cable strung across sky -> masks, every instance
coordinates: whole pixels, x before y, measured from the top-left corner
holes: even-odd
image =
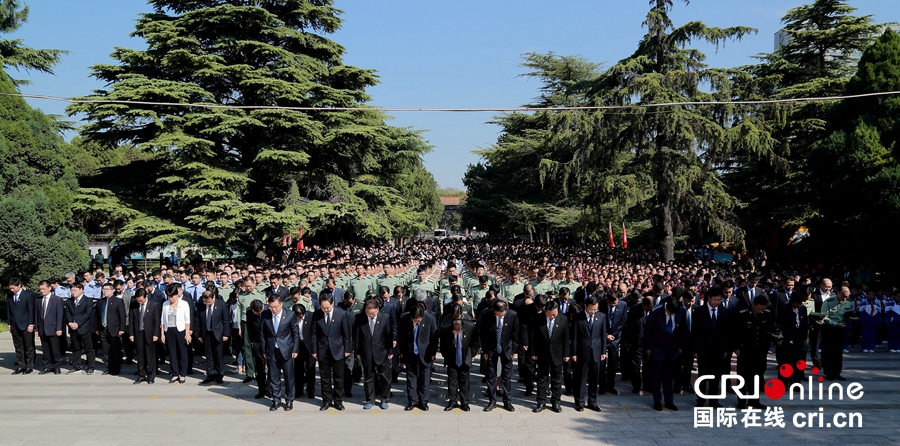
[[[622,110],[684,106],[723,105],[761,105],[783,103],[810,102],[843,100],[867,97],[898,95],[900,91],[890,91],[840,96],[796,98],[750,101],[691,101],[679,102],[600,106],[533,107],[487,108],[444,108],[392,107],[304,107],[282,106],[252,105],[233,105],[198,103],[187,103],[86,99],[65,98],[45,95],[14,93],[0,93],[0,95],[74,103],[87,103],[192,107],[212,109],[277,110],[310,111],[371,111],[394,112],[517,112],[544,111],[578,111],[601,110]]]

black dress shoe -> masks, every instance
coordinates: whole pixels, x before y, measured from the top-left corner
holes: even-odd
[[[662,411],[662,406],[660,403],[657,402],[653,404],[653,409],[657,411]]]
[[[25,371],[25,369],[19,368],[18,368],[11,374],[14,375],[23,374]]]
[[[292,402],[289,402],[284,405],[284,410],[287,411],[291,411],[293,410],[293,406]]]
[[[25,370],[24,374],[31,374],[34,370],[33,368],[29,368]]]
[[[561,408],[559,404],[558,403],[554,403],[553,405],[552,403],[550,410],[555,413],[561,413]]]
[[[93,368],[89,368],[88,370],[87,368],[86,374],[88,375],[92,375],[94,373],[94,369]]]
[[[508,411],[509,412],[514,412],[515,410],[514,406],[509,402],[505,402],[503,406],[504,410]]]
[[[61,374],[61,370],[59,368],[55,368],[54,367],[53,372],[55,375],[59,375]]]
[[[151,378],[147,380],[147,383],[150,384],[154,384],[155,382],[155,378]]]
[[[219,378],[215,380],[217,384],[223,384],[224,382],[222,378]]]
[[[601,408],[598,405],[594,404],[588,404],[586,407],[590,410],[597,412],[601,412]]]
[[[307,396],[308,398],[313,399],[315,398],[315,394],[313,393],[308,393]]]
[[[485,407],[483,410],[485,412],[489,412],[495,409],[496,407],[496,402],[489,402]]]
[[[322,405],[319,410],[321,411],[325,411],[329,409],[330,405],[326,403]]]
[[[259,393],[254,396],[254,399],[260,399],[265,398],[265,394],[263,393]]]
[[[271,405],[269,410],[271,411],[275,411],[279,408],[280,404],[274,401],[273,401]]]
[[[429,409],[429,407],[427,403],[421,403],[419,406],[418,404],[418,408],[423,411],[428,411]]]
[[[338,403],[333,407],[339,411],[344,411],[345,409],[345,408],[342,403]]]
[[[673,411],[678,411],[678,407],[673,403],[667,403],[663,406],[666,408]]]
[[[539,413],[546,409],[546,404],[544,403],[540,403],[531,411],[534,413]]]
[[[456,407],[458,406],[455,403],[451,402],[447,404],[447,405],[444,409],[444,411],[450,411]]]
[[[108,375],[111,373],[107,370],[103,372],[102,375]]]
[[[575,410],[578,412],[582,412],[584,411],[584,407],[580,405],[576,404],[575,406]]]
[[[204,385],[212,383],[215,380],[211,379],[213,378],[207,377],[198,384],[200,385]]]
[[[43,369],[40,373],[39,371],[39,375],[43,375],[51,372],[50,371],[49,369]]]
[[[460,408],[462,411],[466,412],[470,411],[470,406],[467,404],[463,404],[465,405],[461,405]]]
[[[137,385],[138,384],[143,381],[144,381],[144,378],[142,377],[138,377],[134,382],[133,384]]]
[[[410,403],[404,409],[404,411],[412,411],[415,407],[416,406]]]
[[[255,378],[247,377],[241,382],[244,383],[244,384],[252,382]]]
[[[613,388],[609,389],[608,388],[607,393],[608,393],[612,395],[618,395],[619,393],[619,391]]]

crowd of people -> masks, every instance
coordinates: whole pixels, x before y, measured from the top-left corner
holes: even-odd
[[[138,362],[135,383],[153,383],[168,363],[169,383],[184,382],[202,360],[206,364],[202,385],[222,384],[227,363],[236,366],[245,383],[257,382],[257,398],[272,398],[270,410],[292,410],[295,397],[321,398],[321,410],[344,410],[343,399],[352,395],[353,383],[363,383],[365,409],[388,409],[392,384],[406,378],[406,410],[427,410],[435,365],[446,367],[448,400],[444,410],[470,410],[470,379],[477,365],[486,398],[483,410],[513,410],[513,363],[525,396],[536,398],[532,410],[560,412],[561,394],[574,396],[575,410],[601,411],[599,395],[618,394],[617,384],[630,384],[632,393],[652,393],[654,410],[678,410],[672,395],[693,391],[692,371],[716,378],[705,381],[704,395],[718,395],[719,376],[730,374],[733,357],[739,374],[748,380],[766,374],[769,355],[774,353],[777,364],[793,364],[808,358],[830,380],[843,380],[842,355],[859,344],[865,354],[881,349],[900,354],[900,295],[864,266],[800,272],[780,265],[759,269],[757,264],[717,263],[698,249],[676,262],[661,262],[653,250],[605,248],[597,245],[555,246],[506,241],[419,241],[403,246],[311,248],[290,256],[257,260],[164,262],[154,270],[129,269],[122,264],[38,282],[35,293],[17,278],[10,279],[6,313],[16,352],[16,375],[35,371],[35,333],[40,340],[43,366],[38,374],[93,374],[101,351],[105,374],[120,375],[123,363]],[[739,406],[764,407],[758,400],[740,400]],[[696,404],[718,406],[720,401],[698,398]],[[786,383],[804,379],[796,373]]]

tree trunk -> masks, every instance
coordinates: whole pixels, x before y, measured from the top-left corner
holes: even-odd
[[[674,237],[672,213],[672,205],[670,197],[660,197],[659,202],[655,211],[656,217],[656,226],[659,232],[660,238],[660,256],[663,261],[668,262],[674,260]]]

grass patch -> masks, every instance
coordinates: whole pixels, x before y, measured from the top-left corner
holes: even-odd
[[[0,333],[7,332],[9,331],[9,327],[7,323],[5,322],[0,322]]]

